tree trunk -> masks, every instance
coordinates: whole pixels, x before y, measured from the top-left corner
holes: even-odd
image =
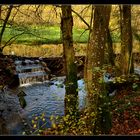
[[[115,65],[115,61],[113,60],[115,60],[115,56],[113,48],[113,44],[110,32],[109,27],[107,30],[107,55],[108,53],[107,57],[108,56],[107,60],[108,58],[107,63],[112,65],[113,67]]]
[[[93,28],[92,32],[90,36],[90,39],[89,44],[87,48],[87,56],[86,54],[87,59],[86,64],[87,69],[86,78],[89,80],[86,83],[88,88],[89,89],[87,89],[89,93],[91,92],[92,94],[93,85],[92,87],[93,75],[93,68],[95,67],[99,67],[103,66],[104,62],[104,53],[106,37],[106,34],[109,22],[110,17],[110,13],[108,16],[108,14],[111,10],[111,7],[109,6],[96,6],[95,8],[94,15]],[[107,12],[107,15],[105,13],[103,12]]]
[[[1,19],[1,17],[2,13],[1,15],[2,9],[2,5],[0,5],[0,21]],[[1,24],[1,21],[0,22]]]
[[[75,61],[75,57],[73,45],[73,37],[72,33],[73,23],[73,19],[71,10],[71,6],[70,5],[68,6],[65,5],[61,7],[62,11],[61,24],[62,38],[64,54],[65,67],[66,79],[66,87],[65,85],[66,92],[65,105],[66,107],[65,114],[69,113],[69,112],[70,107],[72,109],[70,112],[76,113],[75,112],[77,108],[78,103],[78,94],[77,90],[78,86],[77,81],[77,67]],[[69,107],[69,106],[71,102],[71,106]]]
[[[126,75],[134,72],[133,56],[132,49],[132,36],[131,21],[131,5],[123,5],[121,8],[121,18],[122,16],[121,23],[121,55],[122,61],[121,66],[122,74]]]
[[[89,110],[95,113],[95,123],[93,127],[94,131],[95,129],[94,133],[99,133],[104,130],[102,128],[103,123],[102,121],[102,117],[103,111],[101,115],[99,112],[100,112],[98,108],[102,103],[103,105],[103,101],[104,100],[100,99],[99,95],[105,94],[105,89],[103,85],[104,84],[99,83],[99,77],[101,77],[100,69],[103,66],[104,62],[104,52],[106,40],[106,33],[108,28],[110,16],[111,8],[111,6],[95,6],[94,17],[93,25],[93,29],[91,33],[90,40],[87,50],[88,50],[88,54],[87,55],[88,59],[86,66],[87,64],[87,82],[86,80],[88,95],[88,106]],[[105,95],[104,95],[105,97],[107,96]]]
[[[91,15],[91,16],[89,28],[90,28],[89,31],[88,44],[87,45],[86,54],[84,68],[84,79],[86,84],[89,80],[88,78],[87,80],[88,71],[89,73],[88,69],[91,70],[89,69],[90,65],[88,58],[89,60],[90,58],[90,53],[89,55],[90,51],[88,50],[90,46],[89,46],[91,31],[93,23],[94,13],[94,7],[92,4]],[[85,83],[85,88],[88,89],[87,83],[86,85]]]

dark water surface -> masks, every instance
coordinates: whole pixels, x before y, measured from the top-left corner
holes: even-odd
[[[18,88],[18,90],[22,90],[27,94],[25,97],[26,103],[27,101],[27,106],[23,109],[21,108],[19,104],[18,97],[14,95],[9,95],[6,97],[10,96],[7,99],[8,105],[11,106],[11,111],[4,115],[7,115],[7,117],[14,112],[15,113],[9,121],[7,121],[5,122],[9,124],[5,124],[10,126],[7,126],[8,130],[9,128],[9,134],[12,135],[22,135],[23,130],[24,132],[24,127],[22,121],[22,119],[26,120],[27,123],[30,123],[33,117],[33,115],[37,116],[42,114],[43,113],[45,114],[45,118],[47,122],[46,126],[49,127],[51,126],[49,119],[51,115],[58,116],[56,115],[63,116],[64,114],[64,104],[65,90],[64,81],[64,77],[57,77],[57,78],[51,81],[51,84],[50,83],[50,81],[45,81],[47,82],[33,84],[23,85],[24,86]],[[78,92],[79,98],[79,109],[82,109],[85,105],[85,98],[86,94],[84,88],[84,81],[82,80],[78,80],[79,94]],[[11,101],[11,105],[9,104]],[[5,118],[5,120],[9,120],[7,119]]]

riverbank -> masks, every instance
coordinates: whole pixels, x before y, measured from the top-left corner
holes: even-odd
[[[140,89],[136,91],[131,89],[129,86],[125,89],[119,90],[118,91],[115,96],[111,97],[111,104],[110,108],[112,120],[112,127],[108,135],[140,135]],[[66,131],[65,125],[61,124],[59,126],[59,124],[54,127],[47,129],[40,134],[41,135],[82,135],[92,135],[88,128],[88,127],[90,128],[89,124],[86,129],[86,127],[83,127],[84,126],[84,122],[89,121],[87,120],[91,119],[89,114],[88,116],[84,110],[83,111],[82,116],[80,116],[80,119],[83,120],[83,123],[82,129],[81,131],[77,130],[78,126],[73,127],[71,126],[69,130],[68,127]],[[102,135],[106,135],[104,134],[99,134]],[[68,121],[64,121],[65,123]],[[66,119],[66,117],[63,118]],[[61,133],[64,132],[66,133]]]
[[[128,88],[120,90],[117,93],[114,97],[112,97],[111,111],[112,117],[112,128],[109,134],[112,135],[139,135],[140,133],[140,89],[134,90],[133,89],[128,87]],[[60,99],[62,100],[61,102],[62,108],[63,106],[64,100],[63,102],[64,94],[64,87],[62,87],[62,83],[58,84],[56,80],[55,82],[55,79],[53,84],[49,85],[45,83],[41,85],[37,85],[21,88],[24,89],[27,94],[26,99],[28,103],[26,109],[22,110],[24,114],[28,114],[28,110],[30,110],[31,114],[30,115],[30,119],[35,110],[35,108],[39,107],[38,111],[42,112],[42,110],[47,109],[47,114],[52,115],[48,113],[51,113],[50,109],[53,108],[52,112],[59,111],[60,111],[62,115],[63,113],[59,105],[60,105]],[[1,114],[0,121],[0,129],[1,135],[5,134],[7,135],[15,132],[9,132],[8,128],[15,127],[17,123],[18,122],[14,122],[15,118],[21,123],[21,119],[17,111],[21,111],[21,106],[20,108],[18,98],[15,94],[11,95],[13,96],[7,95],[7,99],[11,99],[15,100],[15,102],[11,102],[8,100],[7,101],[1,100],[0,105],[0,116]],[[3,86],[9,84],[12,80],[12,76],[14,72],[15,68],[14,67],[13,62],[10,58],[4,57],[5,58],[1,58],[1,65],[0,63],[1,74],[0,78],[1,82],[1,86]],[[49,130],[51,130],[51,132],[47,130],[44,133],[44,135],[58,135],[57,131],[54,128]],[[62,98],[56,99],[59,93],[61,97]],[[55,110],[54,109],[54,104],[55,102],[55,107],[59,107]],[[78,134],[78,131],[77,134],[73,134],[73,132],[71,132],[73,136]],[[54,103],[50,103],[50,100],[54,101]],[[38,100],[41,103],[37,104]],[[47,96],[49,95],[53,95],[51,97]],[[34,101],[34,104],[30,101]],[[10,124],[7,127],[6,124]],[[82,101],[83,96],[80,100]],[[62,92],[63,90],[63,94],[60,94]],[[83,89],[83,87],[80,88]],[[48,103],[48,105],[45,104]],[[64,135],[66,134],[61,134]]]
[[[3,97],[0,96],[0,135],[12,135],[16,132],[17,134],[18,129],[16,128],[17,124],[19,128],[22,127],[22,123],[19,124],[19,122],[22,122],[22,117],[20,115],[21,111],[21,107],[19,103],[19,100],[16,94],[15,95],[13,91],[13,94],[9,94],[8,92],[5,92]]]
[[[12,83],[13,82],[13,78],[16,71],[15,72],[15,67],[14,60],[6,56],[1,56],[0,59],[0,89],[1,89],[6,85],[8,85]]]

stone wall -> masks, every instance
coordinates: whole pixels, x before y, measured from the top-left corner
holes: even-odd
[[[14,77],[15,71],[16,73],[15,69],[14,60],[6,56],[2,57],[0,57],[0,87],[3,87],[5,85],[11,84]]]

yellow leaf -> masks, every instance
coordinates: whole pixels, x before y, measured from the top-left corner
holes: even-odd
[[[34,123],[33,128],[36,128],[38,126],[35,124]]]
[[[23,132],[21,133],[24,135],[27,133]]]
[[[43,130],[39,130],[39,132],[43,132]]]
[[[32,120],[32,124],[36,123],[34,122],[36,121]]]
[[[43,118],[42,121],[45,121],[45,118]]]
[[[46,116],[45,115],[45,113],[42,113],[42,117]]]
[[[53,120],[54,118],[54,116],[52,114],[50,117],[50,120]]]
[[[35,117],[35,120],[39,119],[37,118],[39,117]]]
[[[56,124],[54,122],[52,125],[53,128],[56,128]]]

